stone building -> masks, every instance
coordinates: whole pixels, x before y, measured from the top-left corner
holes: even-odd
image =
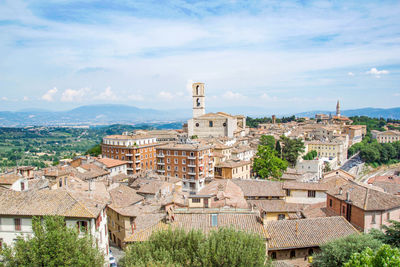
[[[398,141],[400,141],[400,131],[391,131],[393,130],[387,131],[382,132],[374,130],[372,132],[371,130],[372,136],[372,138],[376,139],[378,143],[392,143]]]
[[[239,136],[244,136],[246,127],[246,120],[245,116],[241,115],[231,115],[223,112],[211,113],[205,113],[205,94],[204,83],[193,83],[192,87],[193,103],[193,118],[188,121],[188,136],[196,136],[200,138],[209,137],[221,137],[226,136],[230,137]]]

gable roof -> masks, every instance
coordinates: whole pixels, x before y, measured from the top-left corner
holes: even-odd
[[[112,203],[110,206],[115,207],[113,208],[120,207],[125,207],[136,203],[144,199],[145,198],[137,194],[135,190],[125,185],[121,184],[119,184],[119,186],[108,191],[111,197]]]
[[[329,241],[339,238],[358,233],[358,231],[344,218],[340,216],[333,217],[327,217],[306,219],[294,220],[286,220],[268,221],[265,226],[265,228],[269,237],[268,242],[268,250],[277,250],[297,248],[318,247]]]
[[[328,194],[338,199],[345,201],[347,200],[347,192],[349,195],[349,203],[361,209],[366,211],[381,210],[389,210],[395,208],[400,208],[400,197],[387,193],[376,190],[367,185],[359,184],[355,182],[350,182],[347,184],[341,185],[329,190],[327,193]]]
[[[98,214],[105,206],[105,204],[100,204],[94,201],[86,200],[85,203],[79,201],[66,191],[62,189],[18,192],[12,190],[0,189],[0,215],[7,215],[32,216],[57,215],[68,217],[85,218],[97,218]]]
[[[117,160],[118,159],[104,158],[100,158],[96,160],[100,162],[103,164],[108,168],[111,168],[127,164],[127,161]]]
[[[317,183],[305,182],[287,181],[289,182],[284,182],[283,189],[300,190],[308,190],[323,191],[327,191],[328,189],[328,185],[324,183]]]
[[[250,179],[246,180],[242,179],[232,179],[232,183],[233,182],[241,188],[243,192],[245,197],[262,197],[275,196],[284,197],[285,193],[282,188],[283,184],[282,182],[266,180],[262,180]]]

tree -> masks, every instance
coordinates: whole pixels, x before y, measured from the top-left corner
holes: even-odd
[[[261,237],[232,229],[228,228],[221,228],[216,231],[211,231],[208,236],[204,235],[201,231],[192,230],[186,233],[183,229],[178,229],[174,230],[170,229],[153,233],[147,242],[133,243],[127,247],[125,256],[122,260],[123,266],[205,266],[265,266],[265,244]]]
[[[32,221],[32,227],[34,235],[31,237],[19,237],[13,247],[6,246],[1,252],[4,266],[10,267],[19,266],[85,266],[103,266],[104,262],[104,257],[94,244],[92,239],[88,234],[80,238],[77,229],[65,226],[64,218],[59,216],[45,216],[42,218],[34,217]]]
[[[390,221],[391,225],[383,225],[382,227],[382,231],[376,229],[372,229],[370,233],[377,239],[378,239],[384,243],[395,247],[400,248],[400,222],[392,220]]]
[[[101,150],[101,146],[102,145],[98,144],[94,146],[88,150],[87,150],[85,154],[88,155],[95,156],[95,157],[99,156],[102,152]]]
[[[300,139],[291,139],[285,136],[281,136],[280,140],[282,143],[282,158],[289,162],[292,167],[296,164],[298,158],[301,153],[304,152],[305,148],[303,141]]]
[[[378,249],[382,244],[379,240],[374,239],[373,235],[363,234],[355,234],[329,242],[321,246],[321,252],[317,254],[313,257],[313,266],[334,267],[341,266],[348,261],[353,253],[360,253],[368,247],[374,250]]]
[[[309,152],[304,156],[303,157],[304,160],[312,160],[316,158],[318,154],[317,155],[317,151],[313,150]]]
[[[342,266],[346,267],[357,267],[361,266],[368,267],[379,267],[396,266],[400,266],[400,253],[399,249],[395,248],[391,248],[390,246],[385,244],[386,245],[382,245],[376,253],[370,248],[368,247],[360,253],[356,253],[352,254],[349,261]]]
[[[360,155],[363,160],[368,163],[370,163],[377,162],[380,158],[380,151],[371,146],[364,146],[360,151]]]
[[[272,149],[275,149],[275,143],[276,141],[274,137],[270,135],[266,136],[268,135],[262,135],[260,138],[260,145],[264,146],[268,146]]]
[[[276,151],[272,149],[268,146],[263,146],[259,145],[257,153],[253,163],[253,170],[263,179],[267,178],[271,176],[277,178],[281,177],[283,172],[287,169],[288,163],[284,160],[280,159],[276,154]]]
[[[324,172],[328,172],[332,170],[329,162],[325,162],[324,165],[323,173]]]

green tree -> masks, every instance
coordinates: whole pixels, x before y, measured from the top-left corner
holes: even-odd
[[[375,239],[372,235],[364,234],[355,234],[349,236],[332,241],[325,244],[321,246],[321,252],[316,254],[313,258],[313,266],[322,267],[334,267],[341,266],[348,261],[353,253],[359,253],[368,247],[374,250],[378,249],[383,243]]]
[[[281,177],[283,173],[288,167],[288,163],[277,156],[277,152],[268,146],[262,146],[260,145],[257,152],[253,162],[253,170],[263,179],[267,178],[271,176],[277,178]]]
[[[88,155],[95,156],[95,157],[99,156],[102,152],[101,150],[101,146],[102,145],[98,144],[94,146],[88,150],[87,150],[85,154]]]
[[[371,163],[379,161],[380,157],[380,151],[373,147],[368,145],[368,146],[363,147],[360,151],[360,155],[363,160],[368,163]]]
[[[265,266],[265,244],[261,237],[243,232],[227,228],[221,228],[216,231],[212,231],[207,237],[200,231],[194,230],[187,232],[181,229],[160,231],[152,234],[147,242],[133,243],[127,247],[125,257],[121,260],[123,265],[127,267],[134,266],[210,266]]]
[[[31,237],[19,237],[13,247],[6,246],[1,252],[3,259],[3,266],[9,267],[20,266],[47,266],[51,267],[62,266],[103,266],[104,262],[104,257],[100,251],[93,244],[92,239],[88,234],[80,238],[77,229],[65,226],[64,218],[57,216],[45,216],[42,218],[34,217],[32,221],[32,227],[34,235]]]
[[[286,160],[293,167],[296,163],[299,156],[303,151],[304,153],[305,147],[303,141],[300,139],[291,139],[285,136],[281,136],[280,140],[282,143],[282,158]]]
[[[361,267],[359,266],[368,267],[383,267],[396,266],[400,266],[400,253],[399,249],[395,248],[391,248],[390,246],[385,244],[380,247],[376,253],[370,248],[368,247],[360,253],[353,253],[349,261],[342,266],[347,267]]]
[[[323,172],[328,172],[332,170],[329,162],[325,162]]]
[[[260,138],[260,145],[264,146],[268,146],[272,149],[275,149],[275,143],[276,141],[274,137],[270,135],[262,135]]]
[[[316,158],[318,154],[317,155],[317,151],[313,150],[309,152],[305,155],[303,157],[304,160],[312,160]]]
[[[382,228],[383,231],[378,230],[374,229],[370,232],[377,239],[378,239],[384,243],[395,247],[400,248],[400,222],[398,221],[391,220],[390,223],[392,224],[388,225],[383,225]]]

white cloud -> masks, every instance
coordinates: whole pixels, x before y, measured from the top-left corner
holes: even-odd
[[[266,93],[264,93],[261,95],[261,99],[268,101],[278,101],[278,98],[275,96],[272,97]]]
[[[144,101],[144,97],[142,95],[138,94],[134,94],[127,97],[131,100],[138,101]]]
[[[6,101],[9,99],[6,97],[1,97],[1,100]]]
[[[400,96],[400,93],[394,93],[393,96],[397,96],[396,97]]]
[[[22,100],[23,101],[29,101],[29,97],[25,96],[24,96]]]
[[[348,75],[350,76],[354,76],[356,75],[352,72],[348,72]]]
[[[159,92],[158,96],[161,98],[170,100],[170,99],[174,98],[173,94],[169,93],[171,92],[162,91],[160,92]]]
[[[65,90],[62,94],[61,99],[62,102],[80,102],[84,100],[85,100],[85,96],[90,92],[90,89],[88,88],[82,88],[77,90],[69,89]]]
[[[380,78],[382,74],[389,74],[389,71],[385,70],[379,70],[376,68],[371,68],[370,70],[366,72],[368,74],[375,75],[376,78]]]
[[[107,87],[104,91],[97,96],[96,99],[105,100],[114,101],[118,100],[118,98],[115,94],[111,89],[111,87]]]
[[[54,96],[58,91],[58,90],[55,86],[54,88],[47,91],[41,98],[42,99],[46,101],[52,102],[53,100],[54,102]]]
[[[227,99],[241,99],[245,98],[245,96],[239,93],[234,92],[230,91],[227,91],[224,95],[223,93],[223,97]]]

